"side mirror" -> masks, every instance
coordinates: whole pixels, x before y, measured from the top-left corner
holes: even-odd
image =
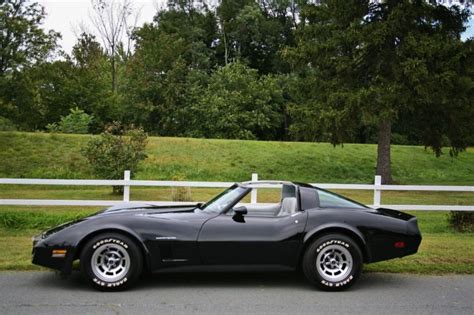
[[[234,214],[232,218],[235,222],[244,223],[245,223],[244,215],[248,212],[246,207],[242,206],[233,208]]]
[[[248,212],[246,207],[244,206],[240,206],[233,209],[233,210],[235,214],[235,215],[239,215],[242,216],[247,214]]]

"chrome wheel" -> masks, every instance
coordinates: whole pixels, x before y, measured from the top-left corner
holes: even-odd
[[[131,262],[130,257],[126,249],[122,246],[118,244],[112,244],[104,244],[98,247],[94,252],[91,258],[91,267],[92,271],[96,277],[105,282],[111,282],[120,281],[129,271]]]
[[[338,244],[334,244],[326,247],[319,252],[316,259],[316,264],[318,272],[322,278],[326,280],[332,282],[336,282],[344,280],[350,273],[352,269],[353,263],[352,255],[350,253],[344,246]]]

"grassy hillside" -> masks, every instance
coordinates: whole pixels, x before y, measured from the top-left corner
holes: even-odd
[[[193,139],[152,137],[148,147],[148,158],[135,176],[140,179],[170,179],[178,174],[189,180],[248,181],[252,172],[258,172],[261,179],[278,179],[313,182],[369,183],[373,181],[376,147],[372,145],[349,144],[335,148],[328,144]],[[73,178],[94,178],[93,174],[81,154],[80,149],[90,136],[0,132],[0,177]],[[417,255],[366,266],[369,271],[427,273],[463,273],[474,274],[474,233],[459,234],[452,230],[447,223],[447,212],[416,212],[423,235],[423,242]],[[96,207],[66,207],[0,206],[0,253],[0,270],[40,269],[30,263],[31,236],[48,227],[97,211]],[[474,150],[470,149],[454,160],[447,155],[437,158],[430,152],[421,147],[409,146],[393,146],[393,170],[396,181],[403,184],[433,184],[474,185]],[[121,199],[119,195],[112,195],[110,187],[78,187],[3,185],[0,190],[0,198],[77,199]],[[382,202],[391,204],[474,204],[474,194],[454,192],[394,192],[383,192]],[[131,200],[170,200],[172,190],[168,188],[132,187]],[[372,202],[373,191],[341,191],[345,195],[368,204]],[[221,189],[192,189],[192,200],[205,201]],[[265,202],[265,196],[259,194],[259,201]]]
[[[376,145],[346,144],[342,147],[335,147],[326,143],[310,143],[221,140],[151,137],[148,146],[148,158],[143,165],[141,170],[135,174],[138,179],[169,179],[177,175],[184,176],[187,180],[248,181],[252,172],[257,172],[261,179],[275,179],[314,182],[369,183],[373,182],[376,154]],[[81,154],[79,149],[91,136],[9,132],[0,132],[0,177],[63,178],[94,178],[93,174]],[[393,146],[393,177],[400,184],[474,184],[474,148],[453,159],[446,154],[437,159],[431,151],[419,146]]]

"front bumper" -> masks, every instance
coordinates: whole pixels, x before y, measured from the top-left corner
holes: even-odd
[[[49,244],[39,237],[33,237],[32,263],[34,264],[53,269],[58,270],[65,275],[70,274],[72,270],[72,263],[74,259],[74,254],[75,248],[71,246],[59,245],[55,245]],[[54,257],[53,250],[66,250],[66,255],[63,257]]]

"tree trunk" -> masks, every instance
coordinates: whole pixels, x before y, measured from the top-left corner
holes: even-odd
[[[228,49],[227,45],[226,34],[224,30],[223,37],[224,41],[225,57],[224,55],[225,59],[225,65],[229,64],[228,63]]]
[[[380,122],[379,126],[378,135],[377,160],[377,164],[376,175],[380,175],[382,178],[382,184],[389,184],[392,182],[391,171],[391,124],[389,120],[385,120]]]
[[[111,57],[111,64],[112,88],[112,93],[115,94],[116,90],[116,66],[115,57],[115,53],[113,50],[113,54]]]

